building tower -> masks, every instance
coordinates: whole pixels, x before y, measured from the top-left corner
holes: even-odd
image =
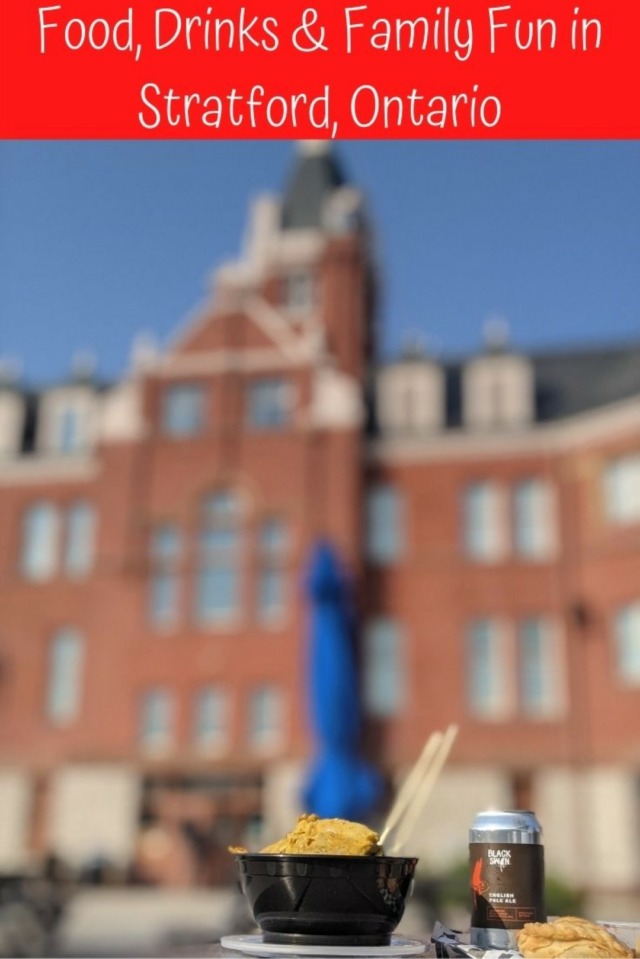
[[[4,489],[8,555],[22,541],[21,575],[4,578],[2,652],[14,681],[0,700],[0,749],[11,774],[4,787],[20,839],[12,856],[54,850],[76,866],[98,851],[123,867],[130,856],[140,818],[164,829],[175,844],[185,834],[193,837],[191,853],[207,843],[242,842],[246,824],[259,815],[264,803],[287,817],[273,829],[290,826],[282,801],[284,769],[299,768],[310,751],[305,706],[305,603],[301,579],[312,546],[319,537],[330,537],[353,573],[361,573],[361,494],[365,415],[364,391],[373,349],[374,281],[363,196],[349,184],[332,150],[325,144],[301,142],[283,198],[260,197],[253,205],[241,256],[217,269],[205,301],[165,351],[138,344],[129,376],[108,389],[98,389],[87,376],[38,397],[30,484]],[[182,849],[167,866],[166,877],[186,882],[200,878],[198,857]],[[72,537],[84,542],[82,561],[75,572],[67,554]],[[7,392],[7,417],[21,404]]]

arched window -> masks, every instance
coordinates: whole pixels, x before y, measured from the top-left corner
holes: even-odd
[[[46,699],[46,715],[50,722],[56,725],[65,725],[74,721],[79,714],[82,694],[82,679],[84,652],[84,643],[82,637],[72,628],[64,628],[54,635],[50,644],[48,680]]]
[[[233,619],[239,610],[241,586],[242,533],[243,511],[241,499],[233,491],[219,491],[205,499],[202,506],[199,551],[199,568],[197,582],[196,613],[198,621],[203,624],[220,623]]]
[[[168,627],[174,625],[178,618],[179,606],[179,570],[181,543],[179,531],[174,524],[165,523],[156,528],[152,533],[150,547],[151,575],[149,585],[149,613],[152,623],[159,627]]]
[[[60,522],[58,511],[52,504],[41,502],[33,505],[24,513],[21,555],[21,571],[26,578],[32,580],[46,580],[55,574],[58,561]]]
[[[269,623],[282,617],[286,606],[286,562],[289,546],[289,531],[286,522],[280,518],[270,518],[260,525],[258,539],[258,554],[259,562],[257,592],[257,613],[259,621]]]

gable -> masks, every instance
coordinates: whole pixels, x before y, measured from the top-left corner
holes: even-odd
[[[242,309],[226,310],[209,309],[196,316],[174,343],[170,350],[171,355],[175,356],[224,351],[273,351],[289,359],[299,356],[307,338],[305,334],[294,330],[288,320],[262,298],[256,297],[247,301]]]

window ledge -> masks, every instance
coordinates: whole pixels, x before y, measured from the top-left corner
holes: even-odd
[[[181,626],[181,622],[176,621],[164,624],[160,623],[150,622],[150,631],[156,636],[161,637],[167,637],[174,636],[178,634]]]
[[[78,454],[62,454],[52,453],[28,454],[15,459],[0,461],[0,485],[12,484],[17,481],[39,483],[43,481],[51,482],[73,480],[92,480],[98,475],[100,467],[99,461],[90,452]]]
[[[250,749],[253,755],[262,758],[273,758],[282,755],[285,751],[286,745],[284,741],[279,739],[271,741],[267,741],[263,743],[250,743]]]
[[[165,760],[173,754],[175,748],[172,743],[153,745],[139,744],[138,747],[139,752],[146,760],[153,761],[155,760],[160,761]]]
[[[229,616],[231,617],[212,620],[205,620],[199,619],[195,620],[194,625],[197,630],[202,633],[223,633],[229,631],[235,632],[243,628],[248,624],[244,617],[236,616]]]
[[[192,753],[196,759],[205,759],[209,760],[225,758],[231,753],[231,744],[227,739],[216,744],[206,745],[193,744],[192,749]]]
[[[262,630],[266,632],[278,632],[287,627],[289,617],[287,613],[283,611],[283,612],[268,618],[256,617],[257,626]]]

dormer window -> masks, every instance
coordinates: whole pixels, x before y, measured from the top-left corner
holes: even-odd
[[[87,452],[90,448],[95,437],[97,424],[97,397],[91,386],[73,384],[55,388],[42,395],[40,400],[38,424],[37,449],[42,452],[57,455],[75,455]]]
[[[282,300],[285,311],[292,314],[302,314],[310,312],[314,308],[315,296],[315,287],[314,276],[310,270],[296,270],[287,274],[283,280]]]
[[[444,420],[445,387],[443,370],[434,362],[426,360],[421,362],[400,363],[387,367],[379,372],[376,385],[376,403],[378,423],[381,429],[386,432],[411,434],[440,428]]]
[[[465,367],[463,385],[464,419],[466,426],[483,429],[520,427],[529,424],[533,417],[534,384],[531,364],[525,357],[507,352],[483,355],[473,360]]]
[[[25,421],[26,409],[25,399],[16,391],[9,389],[4,389],[0,382],[0,457],[8,457],[18,455],[21,449]]]
[[[82,447],[81,422],[80,411],[72,406],[69,406],[61,410],[59,417],[57,431],[57,441],[56,445],[58,452],[65,453],[74,453],[79,451]]]
[[[162,419],[163,431],[166,435],[178,438],[196,435],[202,431],[204,423],[204,391],[202,386],[195,384],[178,384],[170,387],[164,392]]]

